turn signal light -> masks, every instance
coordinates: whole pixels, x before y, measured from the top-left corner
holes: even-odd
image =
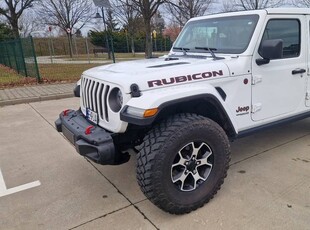
[[[143,117],[146,118],[154,116],[158,111],[158,108],[152,108],[154,109],[149,109],[145,110]]]

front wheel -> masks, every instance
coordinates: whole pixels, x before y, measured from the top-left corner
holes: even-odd
[[[196,209],[202,206],[210,200],[217,193],[227,174],[230,158],[230,148],[228,139],[222,128],[215,122],[207,118],[194,114],[178,114],[168,119],[152,129],[146,136],[137,157],[137,178],[139,186],[148,199],[160,208],[170,213],[177,214],[187,213]]]

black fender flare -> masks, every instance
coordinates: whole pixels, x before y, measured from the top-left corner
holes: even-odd
[[[190,104],[195,101],[205,101],[205,102],[213,105],[221,117],[220,119],[225,122],[225,127],[221,126],[226,132],[229,137],[233,139],[237,136],[237,133],[230,118],[227,113],[222,104],[217,97],[211,94],[201,94],[198,95],[182,98],[170,101],[164,103],[159,106],[157,114],[152,117],[147,118],[137,117],[126,113],[128,106],[124,106],[124,107],[120,113],[120,119],[125,122],[139,126],[150,126],[159,120],[163,119],[168,116],[166,115],[170,115],[175,111],[171,111],[179,105]]]

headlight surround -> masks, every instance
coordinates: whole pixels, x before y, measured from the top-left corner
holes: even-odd
[[[142,118],[147,118],[155,116],[158,113],[159,109],[157,108],[148,109],[144,109],[128,106],[126,109],[126,113],[131,116]]]
[[[116,87],[111,90],[108,100],[109,101],[109,105],[112,111],[116,113],[120,111],[123,105],[123,96],[121,90],[118,88]]]
[[[142,109],[134,107],[129,106],[128,108],[127,106],[126,113],[132,116],[138,117],[142,118],[144,114],[145,110],[146,109]]]

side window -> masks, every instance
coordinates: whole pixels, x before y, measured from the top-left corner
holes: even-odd
[[[268,22],[268,23],[265,30],[262,41],[266,40],[275,39],[282,39],[283,41],[283,58],[287,58],[298,57],[300,53],[300,24],[299,20],[295,19],[273,19]]]

